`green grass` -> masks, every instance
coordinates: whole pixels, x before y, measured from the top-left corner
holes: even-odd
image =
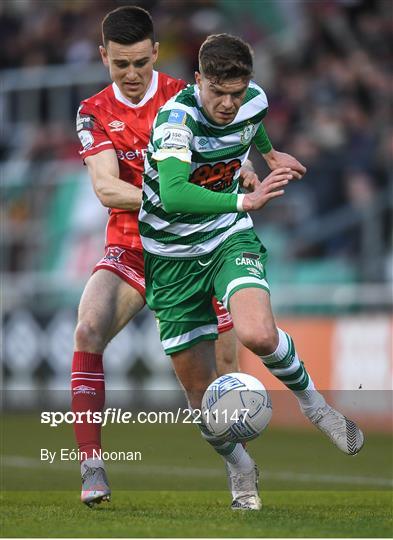
[[[230,500],[222,461],[199,436],[197,428],[191,425],[113,425],[103,429],[105,450],[137,450],[142,452],[142,462],[107,462],[107,468],[113,493],[112,502],[90,510],[79,502],[79,463],[56,460],[52,465],[40,462],[40,447],[54,451],[75,447],[71,426],[52,428],[41,424],[36,415],[5,415],[2,424],[2,536],[13,537],[335,537],[389,537],[393,536],[392,519],[392,437],[387,434],[366,434],[366,445],[359,455],[354,457],[342,454],[317,430],[292,430],[268,429],[261,437],[249,444],[249,451],[260,466],[262,495],[264,506],[261,512],[236,513],[229,510]]]
[[[262,511],[242,513],[230,511],[228,493],[218,492],[140,492],[117,492],[111,503],[102,505],[93,510],[81,505],[76,494],[68,492],[10,493],[5,496],[2,504],[4,518],[3,535],[9,537],[322,537],[392,537],[391,514],[391,498],[388,492],[353,492],[275,491],[262,494],[264,506]]]

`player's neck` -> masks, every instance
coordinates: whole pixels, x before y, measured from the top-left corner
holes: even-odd
[[[157,89],[158,79],[158,71],[153,70],[151,78],[146,90],[143,95],[139,98],[132,99],[124,95],[114,81],[112,85],[115,96],[118,101],[120,101],[130,107],[134,108],[143,106],[155,93]]]

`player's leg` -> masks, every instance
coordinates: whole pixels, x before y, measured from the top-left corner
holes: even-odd
[[[103,364],[103,353],[106,346],[110,341],[144,305],[144,300],[141,294],[128,283],[111,271],[99,269],[90,278],[82,295],[78,312],[78,320],[75,332],[75,347],[72,365],[72,412],[99,411],[103,410],[105,399],[105,382]],[[74,423],[74,430],[79,449],[82,457],[81,469],[83,480],[82,500],[88,504],[105,498],[109,490],[102,461],[99,458],[101,447],[101,424],[88,422],[84,417],[82,423]]]
[[[320,429],[343,451],[348,454],[358,453],[363,444],[363,435],[355,424],[327,405],[323,397],[316,389],[311,378],[297,354],[291,337],[276,327],[270,303],[269,289],[265,271],[267,252],[253,231],[250,229],[231,236],[219,247],[218,254],[221,264],[214,280],[214,290],[217,297],[227,308],[229,304],[237,338],[242,344],[260,357],[265,366],[295,394],[304,413]]]
[[[236,336],[234,330],[230,329],[223,332],[219,332],[218,338],[215,343],[215,349],[216,363],[218,376],[220,376],[229,373],[240,372],[237,355],[237,345]]]
[[[226,465],[233,499],[231,509],[258,510],[262,507],[258,492],[258,471],[255,463],[240,443],[229,442],[213,436],[208,431],[203,424],[203,416],[202,421],[199,425],[203,437],[224,460]],[[211,341],[201,341],[190,348],[171,354],[172,360],[175,371],[180,383],[184,389],[191,409],[195,412],[200,409],[203,395],[207,387],[217,376],[216,364],[214,356],[214,347]]]
[[[267,291],[260,288],[244,288],[236,291],[230,298],[230,307],[236,333],[240,342],[245,346],[261,357],[262,361],[269,371],[294,393],[304,414],[322,431],[326,434],[339,449],[348,454],[355,454],[362,448],[364,440],[362,432],[355,424],[333,409],[327,404],[324,398],[316,389],[310,375],[298,357],[292,338],[284,331],[276,327],[270,303],[270,297]]]
[[[212,264],[207,267],[205,258],[200,261],[164,260],[145,253],[146,297],[148,305],[156,313],[162,345],[166,353],[171,356],[176,374],[187,395],[191,409],[200,409],[202,397],[207,387],[217,376],[214,352],[214,342],[217,338],[217,319],[211,302],[212,294],[212,284],[215,270]],[[232,443],[209,436],[205,427],[200,424],[202,434],[216,452],[222,456],[227,464],[236,471],[236,486],[241,489],[233,489],[234,497],[239,499],[234,507],[248,509],[261,507],[257,491],[254,463],[240,444]]]
[[[233,324],[232,319],[229,313],[222,303],[213,298],[213,305],[218,321],[218,338],[215,344],[215,350],[216,364],[218,376],[229,373],[238,372],[239,368],[237,355],[236,336],[233,330]]]

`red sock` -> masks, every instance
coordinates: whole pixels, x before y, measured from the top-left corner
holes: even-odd
[[[85,352],[75,351],[73,356],[71,380],[72,400],[72,411],[75,413],[89,411],[102,411],[105,401],[105,385],[103,367],[103,355]],[[82,423],[74,423],[74,431],[80,452],[84,452],[82,460],[93,457],[93,450],[99,452],[101,448],[101,423],[89,423],[84,415],[81,419]]]

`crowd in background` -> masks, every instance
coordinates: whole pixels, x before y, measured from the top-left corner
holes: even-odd
[[[143,0],[132,2],[105,0],[58,0],[54,1],[20,0],[0,3],[0,32],[2,39],[0,62],[2,70],[47,65],[78,64],[82,67],[99,60],[100,24],[105,13],[119,5],[138,4],[150,10],[156,25],[160,49],[159,69],[191,81],[195,70],[198,48],[207,34],[226,31],[240,36],[252,45],[255,56],[255,79],[266,91],[270,105],[265,125],[275,148],[294,154],[309,169],[306,178],[289,190],[288,197],[292,204],[275,213],[274,207],[263,215],[263,221],[291,230],[317,217],[333,215],[343,207],[361,213],[381,196],[388,196],[392,180],[393,131],[391,121],[392,4],[390,0],[321,0],[313,1],[281,0]],[[69,118],[69,125],[42,125],[32,127],[34,134],[28,147],[23,147],[23,157],[33,162],[51,159],[77,159],[77,141],[73,132],[74,118]],[[355,230],[333,236],[319,245],[297,244],[295,257],[341,255],[355,258],[359,250],[359,233]],[[382,230],[385,248],[391,240],[390,222],[387,211]],[[3,160],[18,155],[4,138],[1,142]],[[261,158],[253,152],[252,157],[258,171],[265,172]],[[19,215],[11,204],[9,212]],[[384,270],[380,269],[379,278],[383,279]]]

